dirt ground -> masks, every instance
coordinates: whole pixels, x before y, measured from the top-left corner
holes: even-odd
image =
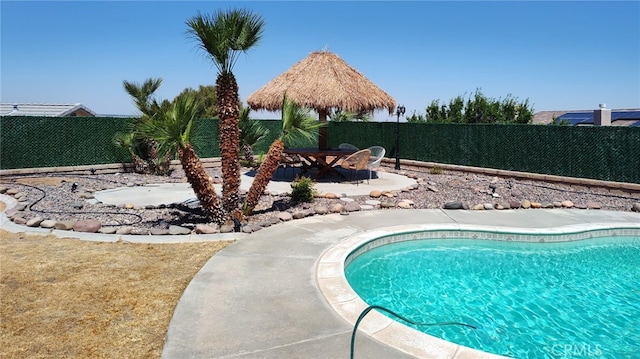
[[[159,358],[171,317],[181,295],[192,278],[208,259],[232,242],[217,242],[174,244],[145,244],[88,242],[70,238],[56,238],[52,236],[27,236],[0,230],[0,358]],[[0,201],[0,210],[6,206]]]

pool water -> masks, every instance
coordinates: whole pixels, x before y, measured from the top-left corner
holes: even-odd
[[[640,353],[640,237],[610,237],[559,243],[534,243],[474,240],[470,239],[420,240],[400,242],[377,247],[354,258],[345,269],[346,278],[354,290],[370,305],[380,305],[417,322],[460,322],[476,326],[476,330],[460,326],[414,327],[419,330],[455,343],[488,352],[518,358],[576,358],[585,357],[616,358],[636,358]]]

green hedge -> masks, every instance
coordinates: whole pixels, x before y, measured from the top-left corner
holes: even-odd
[[[418,124],[400,123],[400,157],[406,159],[576,177],[635,183],[640,183],[640,127],[593,127],[480,124]],[[115,133],[125,130],[132,119],[127,118],[73,117],[0,117],[0,169],[65,166],[130,162],[128,153],[113,146],[112,139]],[[394,157],[396,149],[396,122],[329,122],[328,131],[328,146],[335,147],[345,141],[361,148],[380,144],[387,149],[387,157]],[[203,158],[219,156],[218,137],[218,121],[214,119],[202,119],[195,122],[192,142],[198,154]],[[265,153],[273,140],[280,132],[281,122],[277,120],[262,120],[263,124],[271,130],[269,136],[254,149],[256,154]]]

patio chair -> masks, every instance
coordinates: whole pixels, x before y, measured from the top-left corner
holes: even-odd
[[[371,155],[368,161],[367,170],[368,168],[369,176],[369,180],[371,180],[371,173],[373,168],[379,167],[380,164],[385,155],[386,151],[384,147],[380,146],[372,146],[368,148],[371,151]]]
[[[371,152],[369,149],[364,149],[356,152],[347,157],[341,162],[340,166],[351,171],[352,175],[352,179],[356,179],[356,184],[358,184],[357,178],[357,174],[359,170],[366,170],[368,162]]]
[[[337,147],[341,150],[357,151],[360,149],[357,147],[349,143],[342,143]],[[341,166],[341,164],[343,160],[341,158],[336,164],[337,166]]]
[[[350,150],[358,151],[359,149],[359,148],[349,143],[341,143],[338,147],[339,149]]]

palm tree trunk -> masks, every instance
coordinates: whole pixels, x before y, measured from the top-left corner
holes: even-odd
[[[261,195],[263,194],[279,164],[281,156],[284,150],[284,142],[277,138],[271,145],[265,158],[258,169],[256,175],[245,200],[244,210],[243,211],[245,215],[250,215],[258,203]]]
[[[255,166],[255,162],[253,150],[252,146],[248,144],[246,144],[241,147],[244,153],[245,162],[246,161],[248,165],[248,166],[253,167]]]
[[[199,158],[190,144],[186,144],[185,148],[179,148],[178,151],[179,158],[187,179],[191,186],[205,212],[211,220],[220,225],[224,224],[226,217],[225,212],[222,207],[212,184]]]
[[[238,88],[234,75],[230,72],[223,72],[219,74],[216,82],[217,88],[217,96],[219,103],[218,113],[220,117],[219,128],[219,140],[222,166],[223,186],[222,194],[223,200],[223,207],[229,214],[238,208],[239,199],[240,177],[239,136],[239,129],[238,125],[239,109]]]

